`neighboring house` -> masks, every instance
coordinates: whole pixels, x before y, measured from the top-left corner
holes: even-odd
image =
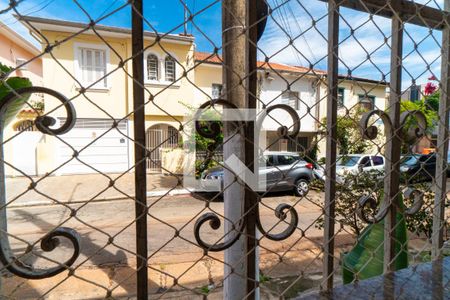
[[[5,161],[7,162],[6,169],[6,175],[10,176],[23,175],[20,171],[28,175],[36,175],[37,171],[37,149],[42,137],[41,133],[36,131],[36,128],[30,125],[36,116],[36,112],[30,107],[24,107],[23,111],[19,113],[9,126],[4,129],[4,140],[10,137],[15,136],[14,138],[4,144]],[[25,77],[29,78],[34,85],[42,85],[42,60],[39,58],[33,59],[41,53],[40,50],[6,25],[0,22],[0,62],[5,65],[17,69],[9,76]],[[41,101],[38,95],[34,95],[29,104],[32,104]],[[10,163],[14,168],[9,167]],[[21,131],[27,131],[20,134]]]
[[[263,124],[266,137],[265,143],[260,145],[272,151],[287,151],[302,152],[310,150],[317,144],[319,157],[325,156],[325,139],[320,137],[319,133],[320,127],[318,121],[322,122],[326,116],[326,101],[327,89],[325,71],[275,63],[258,62],[258,96],[260,100],[257,108],[261,109],[262,105],[287,104],[296,110],[300,120],[300,132],[295,140],[287,139],[280,139],[277,134],[277,130],[281,124],[289,127],[293,124],[289,115],[281,110],[276,110],[270,113]],[[340,76],[338,95],[339,114],[344,114],[353,108],[360,107],[367,109],[372,109],[376,108],[384,110],[386,106],[386,84],[373,80],[362,78]],[[209,53],[196,52],[195,57],[196,62],[200,64],[196,69],[195,84],[201,89],[196,91],[196,99],[203,102],[220,97],[222,90],[222,61],[220,57]]]
[[[59,174],[105,172],[123,172],[129,170],[134,164],[133,155],[134,151],[132,114],[133,110],[132,77],[132,63],[130,59],[132,51],[131,29],[97,25],[94,32],[87,24],[31,17],[21,17],[21,22],[31,30],[37,30],[34,36],[43,36],[53,47],[51,54],[43,55],[43,70],[44,86],[57,90],[71,100],[77,112],[77,121],[74,128],[68,133],[55,138],[48,138],[44,151],[48,156],[40,162],[39,173],[46,173],[63,164],[62,168],[57,169],[54,173]],[[145,31],[144,38],[145,50],[144,57],[146,98],[148,102],[145,107],[147,135],[147,147],[152,150],[161,147],[176,147],[180,138],[178,130],[184,118],[189,112],[183,103],[193,103],[193,88],[189,81],[194,81],[194,72],[189,72],[185,78],[182,69],[188,69],[193,63],[194,38],[173,34],[164,35],[159,43],[155,43],[156,34]],[[147,164],[150,169],[158,169],[160,161],[159,151],[152,151],[153,163]],[[57,103],[52,99],[45,98],[45,111],[51,111]],[[59,109],[50,115],[56,117],[63,123],[66,116],[63,109]],[[114,120],[120,123],[116,128],[111,130]],[[73,158],[74,150],[80,151],[78,158]],[[45,41],[41,40],[43,49],[47,46]],[[149,93],[154,96],[153,101]]]
[[[280,139],[277,134],[277,130],[281,126],[291,127],[294,123],[288,113],[279,109],[272,111],[265,119],[262,128],[266,137],[265,141],[260,141],[260,146],[271,151],[292,151],[299,152],[308,149],[317,133],[316,121],[319,113],[317,103],[317,92],[320,79],[327,73],[317,70],[313,73],[306,68],[276,63],[270,63],[258,62],[258,96],[257,109],[261,110],[263,105],[287,104],[296,110],[300,121],[300,132],[296,140]],[[196,52],[195,57],[196,62],[200,64],[196,69],[195,84],[201,89],[196,91],[196,99],[203,102],[220,97],[222,86],[222,61],[219,56],[208,53]],[[288,82],[290,87],[288,90]]]

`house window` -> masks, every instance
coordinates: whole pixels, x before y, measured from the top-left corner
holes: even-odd
[[[367,95],[358,95],[360,107],[367,110],[371,110],[374,109],[375,103],[375,96]]]
[[[159,78],[159,73],[158,58],[157,56],[153,54],[149,54],[147,57],[147,72],[148,80],[153,81],[157,81]]]
[[[282,103],[287,104],[296,110],[300,109],[299,108],[299,92],[287,91],[283,93],[281,97],[282,99]]]
[[[223,86],[220,84],[212,84],[212,99],[219,99],[221,97],[222,91]]]
[[[107,54],[106,50],[102,49],[92,48],[78,48],[78,64],[80,73],[81,81],[84,85],[90,86],[95,83],[95,87],[107,87],[107,82],[106,75],[107,71],[106,67],[107,61]]]
[[[165,80],[169,82],[174,82],[175,80],[175,72],[176,70],[175,61],[171,56],[167,56],[165,60]]]
[[[338,107],[344,107],[344,103],[345,97],[344,99],[345,95],[344,97],[345,89],[343,88],[338,88],[338,94],[337,99],[338,103]]]

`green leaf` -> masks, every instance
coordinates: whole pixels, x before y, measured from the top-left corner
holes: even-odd
[[[0,64],[0,78],[4,76],[6,74],[10,72],[11,72],[12,68],[5,65],[1,63]]]

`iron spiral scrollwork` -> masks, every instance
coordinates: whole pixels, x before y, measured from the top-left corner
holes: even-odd
[[[219,216],[209,211],[198,218],[194,226],[194,236],[199,246],[208,251],[216,252],[225,250],[233,245],[240,237],[244,231],[246,224],[246,218],[242,218],[237,226],[233,227],[234,235],[223,242],[212,244],[204,241],[201,236],[200,231],[204,224],[208,223],[212,230],[218,230],[221,226],[221,222]],[[298,224],[298,215],[294,207],[288,204],[283,203],[278,205],[274,212],[276,217],[281,221],[288,223],[288,227],[279,233],[272,233],[265,230],[262,224],[258,205],[255,206],[256,216],[256,226],[263,236],[271,240],[278,241],[286,239],[293,234]],[[291,117],[293,121],[293,128],[291,132],[287,126],[280,126],[277,131],[279,138],[293,138],[297,136],[300,130],[300,120],[297,113],[292,107],[282,104],[278,104],[270,106],[262,111],[255,123],[255,132],[259,132],[262,128],[262,124],[266,116],[272,111],[278,109],[286,111]],[[216,122],[203,123],[208,127],[206,131],[198,121],[195,126],[197,133],[204,137],[214,139],[220,132],[220,127]],[[230,109],[238,109],[228,101],[222,99],[218,99],[207,102],[200,106],[201,110],[213,107],[216,105],[220,105]],[[241,121],[235,121],[235,127],[243,133],[247,125]],[[259,137],[255,135],[255,145],[259,145]],[[286,220],[289,214],[289,221]],[[198,120],[198,114],[195,119]],[[243,120],[239,117],[238,119]]]
[[[40,247],[45,252],[50,252],[56,249],[60,243],[60,238],[65,238],[71,243],[73,250],[71,257],[64,262],[55,267],[44,269],[36,269],[32,266],[26,264],[14,255],[10,245],[7,230],[7,222],[5,184],[5,174],[3,140],[3,133],[5,126],[6,116],[11,116],[11,107],[18,107],[17,103],[25,103],[29,96],[36,93],[52,96],[59,101],[66,111],[67,117],[64,123],[55,129],[56,120],[48,116],[39,116],[35,119],[34,123],[37,129],[43,133],[49,135],[58,135],[66,133],[72,129],[76,120],[76,113],[74,107],[66,97],[58,92],[44,87],[27,87],[12,91],[1,100],[0,107],[0,141],[1,145],[0,150],[0,175],[3,177],[0,184],[0,217],[1,221],[0,228],[0,261],[7,270],[13,274],[28,279],[42,279],[54,276],[70,268],[80,255],[80,236],[75,230],[64,227],[56,228],[44,236],[41,240]],[[31,248],[27,251],[33,251]]]
[[[400,116],[400,120],[399,135],[402,141],[409,142],[416,140],[424,136],[427,126],[425,115],[421,111],[414,110],[403,112]],[[363,196],[359,200],[356,212],[360,219],[367,223],[377,223],[384,219],[388,212],[389,206],[388,196],[384,194],[384,198],[379,207],[379,202],[375,194],[371,193]],[[385,130],[385,137],[387,142],[391,141],[395,134],[390,117],[386,112],[379,110],[373,110],[364,114],[360,122],[361,134],[363,138],[373,140],[377,138],[378,134],[378,127],[370,123],[371,118],[375,116],[379,117],[383,123]],[[423,193],[408,186],[403,192],[403,197],[414,200],[412,206],[404,210],[405,215],[412,215],[418,212],[421,208],[423,204]],[[375,214],[370,217],[366,211],[369,208],[373,211],[377,210]],[[405,133],[405,129],[409,119],[412,121],[409,128]]]

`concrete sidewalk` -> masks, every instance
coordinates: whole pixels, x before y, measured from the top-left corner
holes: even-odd
[[[20,206],[39,205],[54,204],[55,200],[66,203],[74,203],[83,202],[91,200],[96,201],[101,201],[134,197],[134,173],[127,173],[125,174],[108,174],[109,178],[99,174],[52,176],[46,178],[39,181],[42,178],[36,177],[32,178],[37,183],[34,189],[30,189],[31,180],[25,177],[7,178],[6,183],[6,191],[8,207]],[[147,197],[159,197],[168,193],[172,195],[181,194],[189,194],[187,190],[183,189],[179,180],[182,181],[182,176],[178,177],[160,174],[147,174]],[[114,185],[110,187],[110,180],[114,180]]]

